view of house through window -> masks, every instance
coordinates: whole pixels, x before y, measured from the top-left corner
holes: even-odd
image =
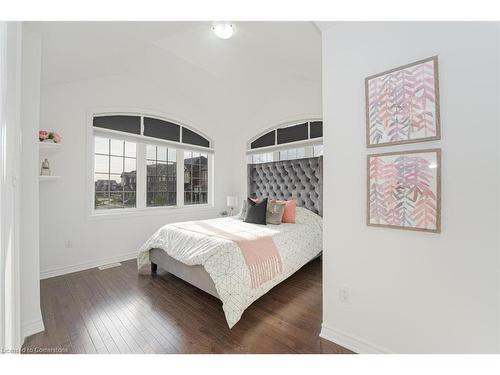
[[[94,173],[95,195],[95,209],[102,209],[136,207],[136,143],[100,137],[95,137]]]
[[[177,153],[175,149],[157,146],[147,145],[146,154],[147,173],[146,186],[147,197],[146,204],[148,207],[155,206],[171,206],[177,204],[177,187],[176,164]]]
[[[208,203],[208,156],[209,155],[197,152],[186,151],[184,154],[184,205],[199,204],[203,204]]]

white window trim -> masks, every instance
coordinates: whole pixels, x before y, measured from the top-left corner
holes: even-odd
[[[87,125],[86,150],[87,154],[86,173],[87,188],[86,197],[86,204],[88,212],[88,219],[120,218],[126,216],[133,217],[137,216],[160,215],[173,210],[178,210],[186,213],[190,211],[197,212],[201,210],[214,210],[214,155],[213,140],[205,134],[181,121],[178,121],[156,111],[142,110],[137,108],[125,110],[121,109],[106,109],[100,108],[96,110],[89,110],[87,117]],[[137,174],[136,197],[136,208],[124,208],[96,210],[94,204],[95,197],[94,170],[94,136],[99,136],[132,142],[136,142],[136,166]],[[147,144],[177,149],[177,205],[170,206],[146,207],[146,186],[138,181],[146,181],[146,148]],[[143,117],[150,117],[172,122],[187,128],[201,135],[210,141],[210,148],[170,141],[107,129],[93,127],[93,118],[100,115],[124,115],[141,116],[141,133],[143,133]],[[207,195],[208,203],[204,204],[184,205],[184,151],[202,152],[208,155],[208,190]]]

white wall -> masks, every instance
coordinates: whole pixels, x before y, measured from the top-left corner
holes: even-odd
[[[227,208],[225,204],[226,196],[233,191],[232,171],[232,138],[226,136],[216,113],[206,112],[205,104],[195,98],[183,96],[179,91],[130,75],[122,75],[64,84],[42,85],[41,128],[59,132],[63,138],[62,149],[49,158],[53,174],[63,176],[60,180],[43,183],[40,189],[40,226],[41,270],[42,278],[58,274],[134,257],[138,249],[156,229],[169,222],[215,217],[221,211]],[[95,107],[110,107],[139,108],[164,113],[205,133],[215,141],[215,208],[188,208],[159,210],[139,216],[121,216],[89,219],[87,206],[94,203],[85,201],[87,188],[86,171],[87,150],[85,141],[88,127],[88,112]],[[73,247],[65,248],[65,241],[71,241]]]
[[[323,92],[325,161],[324,272],[324,318],[322,336],[362,352],[383,351],[402,353],[491,353],[499,351],[499,186],[499,29],[495,23],[340,23],[323,31]],[[376,152],[442,147],[442,234],[433,234],[369,227],[365,225],[366,195],[366,156],[369,152],[365,145],[364,77],[433,55],[439,55],[442,141],[371,150]],[[350,290],[350,303],[339,303],[338,288],[345,284]]]
[[[232,172],[235,184],[234,189],[240,199],[246,195],[247,185],[246,153],[248,141],[268,129],[287,122],[298,120],[322,117],[321,85],[320,78],[318,73],[318,82],[300,80],[284,82],[282,87],[267,91],[265,96],[255,91],[256,103],[249,107],[247,102],[234,103],[227,107],[231,115],[225,122],[232,123],[235,128],[234,141],[234,157],[237,164]]]
[[[24,338],[44,329],[40,308],[40,289],[39,236],[39,206],[38,173],[38,143],[37,139],[40,111],[40,82],[41,60],[41,38],[23,26],[22,35],[21,113],[21,138],[22,142],[21,163],[21,191],[20,210],[21,234],[20,238],[21,290],[21,310],[22,334]]]
[[[0,22],[0,34],[2,41],[0,56],[1,80],[0,125],[0,136],[1,142],[0,163],[0,257],[0,342],[3,348],[10,349],[18,349],[22,345],[20,282],[20,224],[19,205],[20,189],[19,184],[21,167],[19,162],[21,149],[20,132],[21,84],[20,86],[21,66],[22,26],[17,22]]]

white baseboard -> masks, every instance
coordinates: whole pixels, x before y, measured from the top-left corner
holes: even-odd
[[[348,349],[356,353],[361,354],[387,354],[391,353],[391,352],[383,348],[378,347],[372,344],[351,335],[332,328],[326,327],[323,323],[321,331],[320,337],[335,343]]]
[[[124,261],[131,259],[136,258],[137,254],[137,250],[132,252],[126,253],[118,255],[111,257],[104,258],[97,260],[86,262],[75,265],[59,267],[47,270],[42,271],[40,275],[40,279],[45,279],[66,274],[85,270],[101,266],[106,264]]]
[[[23,324],[22,330],[22,334],[23,340],[30,336],[43,331],[45,330],[43,321],[41,318],[32,322]]]

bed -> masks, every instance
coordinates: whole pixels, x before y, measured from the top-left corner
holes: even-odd
[[[165,270],[221,300],[223,309],[229,328],[233,327],[240,319],[246,308],[252,303],[320,254],[322,249],[322,157],[248,165],[248,196],[256,198],[270,197],[281,199],[295,198],[297,202],[296,220],[295,224],[265,225],[245,223],[240,215],[215,219],[168,224],[157,230],[140,249],[137,257],[139,272],[155,272],[158,266]],[[271,238],[280,261],[278,271],[265,273],[268,277],[257,284],[241,244],[233,239],[234,234],[254,239]],[[266,272],[270,269],[269,263],[266,263]]]

